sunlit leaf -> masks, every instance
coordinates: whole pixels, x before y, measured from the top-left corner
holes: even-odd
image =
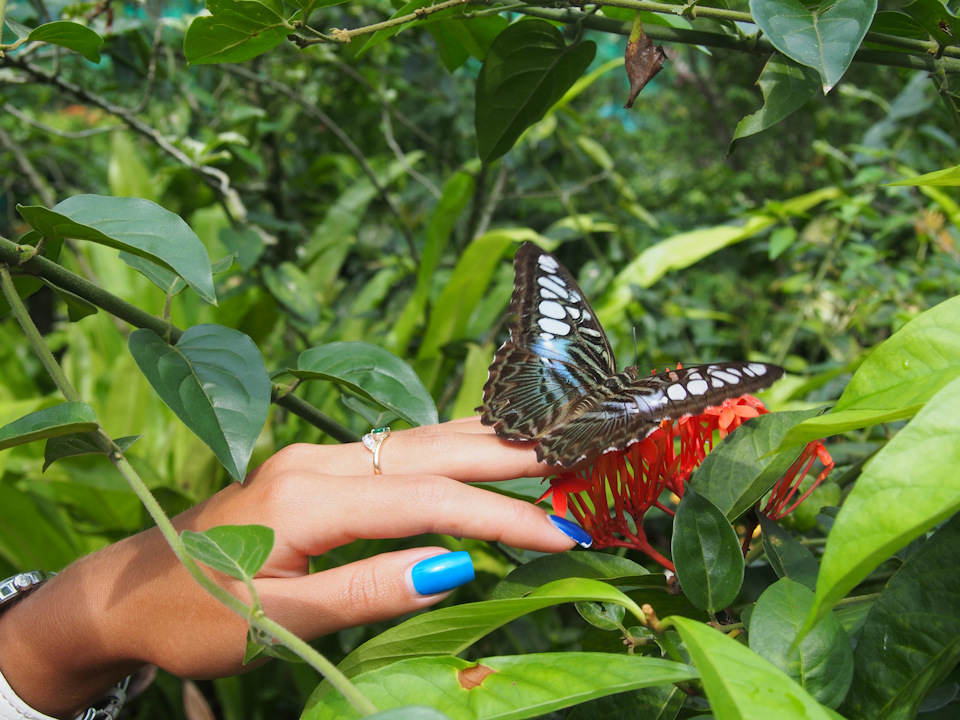
[[[252,579],[267,559],[272,549],[274,540],[274,532],[271,528],[259,525],[224,525],[214,527],[202,532],[184,530],[181,534],[181,539],[188,554],[196,560],[239,580]]]
[[[0,450],[42,439],[69,434],[96,430],[98,426],[95,412],[88,404],[80,402],[66,402],[33,412],[0,428]]]

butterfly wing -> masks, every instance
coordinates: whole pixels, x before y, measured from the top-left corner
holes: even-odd
[[[577,417],[546,434],[537,447],[538,458],[550,464],[570,467],[578,463],[595,459],[601,453],[623,450],[649,435],[664,420],[675,420],[684,416],[698,414],[729,399],[756,392],[769,386],[783,375],[783,369],[774,365],[752,362],[732,362],[697,366],[674,370],[650,377],[638,378],[629,370],[617,376],[617,387],[610,383],[598,389],[599,399]]]
[[[571,274],[552,256],[530,243],[524,243],[515,254],[515,286],[509,309],[510,337],[496,353],[483,391],[482,423],[493,426],[501,437],[512,439],[536,439],[579,412],[581,403],[589,402],[596,386],[616,373],[613,355],[607,338],[590,305]]]

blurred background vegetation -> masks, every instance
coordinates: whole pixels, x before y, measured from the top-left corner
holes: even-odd
[[[301,350],[332,341],[363,340],[388,348],[413,364],[436,400],[442,420],[470,413],[477,404],[491,354],[504,336],[503,315],[512,287],[513,240],[543,237],[592,297],[622,364],[646,367],[750,357],[784,363],[792,375],[764,397],[772,410],[834,400],[863,355],[918,313],[954,294],[960,285],[957,192],[951,188],[886,187],[883,183],[955,164],[958,143],[953,114],[926,73],[855,63],[837,86],[765,132],[730,143],[739,121],[762,105],[755,84],[766,56],[668,44],[666,68],[627,111],[622,37],[586,31],[599,47],[587,81],[531,128],[502,160],[483,168],[477,159],[473,123],[478,60],[470,58],[450,72],[429,31],[413,27],[361,55],[356,46],[281,47],[244,65],[186,66],[181,47],[197,4],[17,2],[8,3],[8,16],[28,25],[59,17],[85,18],[106,37],[99,66],[49,45],[0,67],[0,234],[16,240],[28,229],[15,205],[52,205],[79,192],[148,198],[181,215],[200,236],[214,261],[236,252],[233,266],[217,276],[217,308],[186,292],[172,299],[171,320],[181,328],[214,321],[253,337],[281,383]],[[212,454],[154,395],[124,347],[131,329],[103,311],[77,320],[53,291],[32,295],[29,307],[83,397],[113,437],[142,434],[130,458],[172,514],[230,482]],[[147,519],[137,499],[103,458],[76,458],[42,470],[42,448],[34,443],[0,454],[0,577],[26,568],[53,568],[145,526]],[[273,663],[246,676],[200,684],[220,718],[296,717],[317,680],[304,666]],[[0,321],[0,425],[60,399],[11,318]],[[79,243],[64,250],[63,264],[147,312],[162,314],[166,295],[105,247]],[[477,649],[478,654],[572,647],[581,635],[555,610],[524,618]],[[253,464],[291,441],[332,442],[323,432],[274,405]],[[324,384],[306,383],[295,392],[356,433],[368,430],[375,418]],[[182,681],[162,674],[132,715],[185,718]],[[318,26],[357,27],[389,17],[396,8],[381,0],[327,7]],[[469,543],[483,581],[458,593],[456,601],[482,598],[511,567],[502,551]],[[318,643],[334,660],[380,629],[369,626]],[[319,563],[341,563],[397,545],[365,541],[324,556]],[[769,221],[716,252],[696,249],[760,216]],[[882,431],[873,429],[830,447],[842,469],[848,449],[871,447]],[[474,240],[494,231],[486,264],[456,264]],[[801,211],[794,199],[818,193]],[[431,540],[462,548],[450,537]]]

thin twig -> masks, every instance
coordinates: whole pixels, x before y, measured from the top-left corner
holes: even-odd
[[[10,103],[3,104],[4,111],[19,119],[24,123],[30,125],[47,133],[55,136],[67,139],[82,139],[93,136],[112,132],[119,129],[124,129],[126,126],[122,124],[98,127],[80,131],[66,131],[55,128],[31,117],[22,112]]]
[[[53,193],[42,176],[38,173],[30,160],[4,129],[0,126],[0,145],[4,146],[15,158],[18,165],[30,184],[46,206],[51,207],[55,202]]]
[[[381,109],[382,120],[384,132],[384,137],[388,145],[401,165],[408,174],[422,185],[438,200],[441,196],[441,191],[431,180],[419,172],[410,164],[401,148],[394,137],[390,115],[387,106],[383,105]]]

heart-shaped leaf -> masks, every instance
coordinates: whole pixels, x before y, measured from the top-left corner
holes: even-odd
[[[479,156],[484,163],[489,163],[508,152],[525,129],[540,120],[586,70],[595,55],[597,45],[589,40],[567,46],[560,31],[545,19],[520,20],[505,29],[490,46],[477,80],[475,120]]]
[[[877,0],[822,0],[819,6],[809,8],[798,0],[750,0],[750,10],[754,20],[781,53],[801,64],[815,69],[821,76],[824,93],[830,92],[849,66],[865,35],[877,10]]]
[[[73,433],[97,430],[98,425],[95,411],[88,405],[81,402],[67,402],[36,411],[14,421],[0,428],[0,450],[35,441]]]
[[[18,206],[18,210],[27,222],[46,239],[71,238],[96,242],[160,263],[177,274],[207,302],[216,304],[210,261],[205,247],[190,227],[177,215],[148,200],[136,198],[89,195],[77,195],[62,201],[51,210],[40,206]]]
[[[432,398],[417,375],[407,363],[383,348],[364,342],[334,342],[304,351],[299,357],[297,368],[289,371],[295,376],[303,380],[322,379],[333,381],[350,391],[387,409],[414,426],[438,423],[437,409]]]
[[[210,447],[233,478],[242,481],[255,443],[265,423],[270,402],[271,385],[260,351],[250,338],[237,330],[217,325],[198,325],[188,329],[173,347],[152,331],[145,329],[135,331],[129,338],[129,349],[139,367],[162,400],[194,433]]]
[[[227,525],[214,527],[202,532],[184,530],[181,534],[181,539],[188,554],[197,561],[239,580],[251,580],[267,560],[274,544],[274,532],[271,528],[259,525]]]

